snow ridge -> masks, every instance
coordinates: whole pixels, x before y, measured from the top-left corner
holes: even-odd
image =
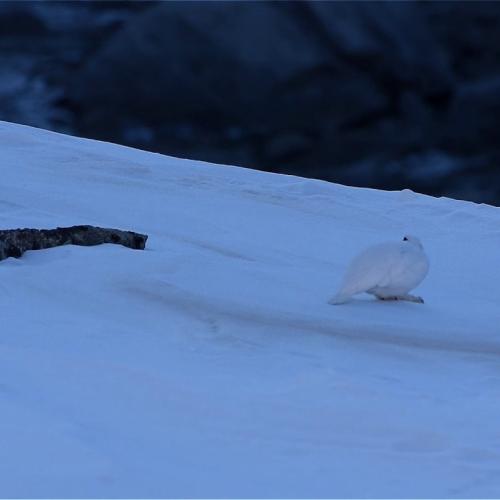
[[[3,424],[0,433],[0,493],[10,497],[499,497],[500,434],[498,409],[500,338],[500,211],[494,207],[420,195],[410,191],[384,192],[167,157],[110,144],[76,138],[12,124],[0,123],[2,182],[0,186],[0,219],[2,228],[64,226],[86,224],[127,229],[150,235],[145,252],[135,252],[112,245],[88,248],[67,246],[24,254],[23,258],[1,261],[0,409]],[[339,308],[328,304],[351,257],[367,246],[386,240],[397,241],[406,233],[420,235],[433,266],[417,291],[427,303],[386,303],[361,295]]]

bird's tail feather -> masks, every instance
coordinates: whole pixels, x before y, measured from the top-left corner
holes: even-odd
[[[342,304],[346,302],[350,299],[352,295],[344,292],[338,292],[336,295],[329,300],[329,304],[336,305]]]

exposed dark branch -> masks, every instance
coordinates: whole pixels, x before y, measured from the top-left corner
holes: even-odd
[[[22,229],[0,230],[0,261],[9,257],[19,258],[25,251],[49,248],[70,244],[84,246],[91,246],[106,243],[119,244],[132,249],[144,249],[148,236],[134,232],[108,228],[104,228],[87,225],[66,227],[59,227],[55,229]]]

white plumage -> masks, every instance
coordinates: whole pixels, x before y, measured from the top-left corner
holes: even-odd
[[[365,250],[352,261],[347,271],[337,294],[329,302],[333,304],[341,304],[348,301],[353,295],[365,292],[374,295],[381,300],[405,300],[423,303],[423,298],[407,294],[413,289],[419,285],[428,273],[429,261],[427,256],[419,239],[413,236],[405,236],[402,241],[383,243],[370,247]]]

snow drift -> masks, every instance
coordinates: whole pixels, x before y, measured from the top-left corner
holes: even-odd
[[[415,194],[350,188],[318,181],[183,160],[1,122],[0,127],[0,228],[32,227],[41,228],[86,224],[137,231],[150,235],[145,252],[110,245],[88,248],[67,246],[32,253],[0,263],[1,316],[0,359],[0,496],[17,497],[498,497],[500,493],[500,368],[500,210],[494,207]],[[420,236],[432,263],[428,278],[415,290],[427,304],[379,302],[366,295],[338,308],[328,304],[351,257],[365,247],[383,240],[399,240],[406,232]]]

